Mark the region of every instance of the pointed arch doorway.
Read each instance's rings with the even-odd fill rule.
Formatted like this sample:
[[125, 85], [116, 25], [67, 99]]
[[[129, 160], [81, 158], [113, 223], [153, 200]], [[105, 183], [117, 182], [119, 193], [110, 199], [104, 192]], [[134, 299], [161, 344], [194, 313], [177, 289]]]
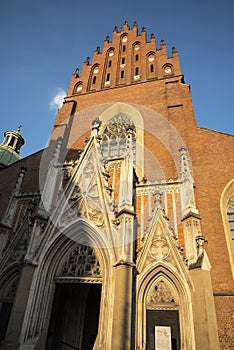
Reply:
[[58, 273], [55, 279], [55, 289], [52, 308], [47, 336], [46, 350], [69, 350], [73, 349], [80, 350], [92, 350], [98, 333], [101, 298], [102, 280], [99, 262], [96, 256], [94, 249], [90, 247], [82, 245], [77, 245], [75, 249], [68, 255], [61, 265]]
[[48, 334], [47, 339], [47, 344], [46, 349], [51, 350], [68, 350], [72, 349], [87, 350], [92, 350], [98, 333], [99, 315], [100, 311], [101, 289], [102, 285], [98, 283], [56, 283], [56, 287]]
[[[180, 350], [180, 340], [179, 317], [179, 310], [152, 310], [146, 309], [147, 325], [147, 350], [153, 350], [161, 345], [161, 347], [170, 350]], [[168, 340], [169, 337], [169, 342], [168, 347], [166, 347]]]
[[177, 292], [163, 275], [158, 281], [153, 284], [149, 290], [146, 301], [146, 316], [147, 338], [147, 350], [154, 350], [158, 348], [166, 349], [171, 350], [180, 350], [180, 337], [179, 314], [179, 297]]

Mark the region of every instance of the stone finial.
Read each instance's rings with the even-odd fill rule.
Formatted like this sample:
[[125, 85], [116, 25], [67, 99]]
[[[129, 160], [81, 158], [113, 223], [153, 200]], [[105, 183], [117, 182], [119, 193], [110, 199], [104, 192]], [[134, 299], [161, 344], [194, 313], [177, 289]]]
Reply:
[[75, 73], [75, 77], [78, 78], [79, 76], [79, 70], [80, 69], [76, 68]]
[[92, 129], [99, 128], [100, 127], [102, 123], [100, 119], [99, 118], [95, 118], [92, 122]]
[[198, 256], [202, 254], [203, 254], [204, 250], [205, 243], [206, 245], [208, 242], [204, 236], [200, 235], [196, 236], [195, 238], [198, 250]]
[[174, 47], [172, 47], [172, 54], [176, 54], [177, 52], [176, 48]]
[[90, 57], [87, 57], [85, 62], [88, 66], [90, 63]]
[[115, 26], [113, 32], [118, 32], [118, 28], [119, 27]]
[[108, 37], [107, 35], [105, 40], [108, 44], [110, 40], [110, 39], [109, 35]]
[[100, 51], [100, 46], [97, 46], [96, 49], [96, 51], [99, 55]]
[[162, 39], [160, 42], [161, 48], [166, 46], [165, 41]]
[[102, 123], [100, 119], [99, 118], [95, 118], [92, 122], [92, 133], [91, 135], [95, 137], [99, 136], [98, 135], [98, 132], [100, 127]]
[[122, 27], [122, 30], [127, 30], [125, 29], [129, 30], [130, 28], [127, 21], [125, 21]]

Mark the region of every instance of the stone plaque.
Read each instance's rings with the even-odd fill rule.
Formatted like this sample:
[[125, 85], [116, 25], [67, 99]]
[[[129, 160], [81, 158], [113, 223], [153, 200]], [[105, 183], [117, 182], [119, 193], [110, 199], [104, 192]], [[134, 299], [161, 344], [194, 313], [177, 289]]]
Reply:
[[171, 327], [165, 326], [155, 326], [155, 350], [172, 350], [171, 339]]

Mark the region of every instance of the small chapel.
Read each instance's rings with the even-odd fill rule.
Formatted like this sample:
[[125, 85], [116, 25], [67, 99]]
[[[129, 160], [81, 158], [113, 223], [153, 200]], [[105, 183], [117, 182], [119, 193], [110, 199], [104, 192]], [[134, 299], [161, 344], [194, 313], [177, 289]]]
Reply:
[[64, 102], [55, 119], [48, 147], [24, 158], [19, 155], [24, 142], [20, 128], [6, 132], [0, 147], [0, 350], [233, 350], [234, 335], [234, 136], [205, 128], [196, 124], [191, 94], [180, 67], [178, 53], [175, 46], [169, 51], [164, 40], [157, 42], [153, 33], [148, 37], [144, 26], [140, 31], [136, 22], [131, 27], [126, 21], [120, 30], [115, 26], [111, 37], [107, 36], [102, 47], [97, 47], [92, 57], [86, 59], [81, 70], [76, 69], [71, 79]]

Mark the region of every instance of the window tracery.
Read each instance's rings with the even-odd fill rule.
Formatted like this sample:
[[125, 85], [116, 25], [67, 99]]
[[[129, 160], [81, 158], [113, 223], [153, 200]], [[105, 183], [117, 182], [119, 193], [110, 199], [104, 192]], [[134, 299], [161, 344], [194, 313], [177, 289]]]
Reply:
[[234, 241], [234, 194], [232, 194], [232, 195], [229, 199], [227, 205], [227, 212], [228, 220], [230, 227], [231, 236], [233, 243]]
[[91, 247], [79, 244], [71, 253], [67, 258], [60, 272], [59, 277], [101, 277], [101, 270], [100, 265], [95, 253], [94, 249]]
[[124, 113], [119, 113], [111, 118], [105, 128], [102, 135], [101, 149], [104, 159], [113, 158], [119, 158], [125, 155], [127, 150], [129, 140], [131, 139], [131, 145], [133, 152], [134, 159], [135, 159], [136, 147], [136, 128], [134, 123], [130, 117]]

